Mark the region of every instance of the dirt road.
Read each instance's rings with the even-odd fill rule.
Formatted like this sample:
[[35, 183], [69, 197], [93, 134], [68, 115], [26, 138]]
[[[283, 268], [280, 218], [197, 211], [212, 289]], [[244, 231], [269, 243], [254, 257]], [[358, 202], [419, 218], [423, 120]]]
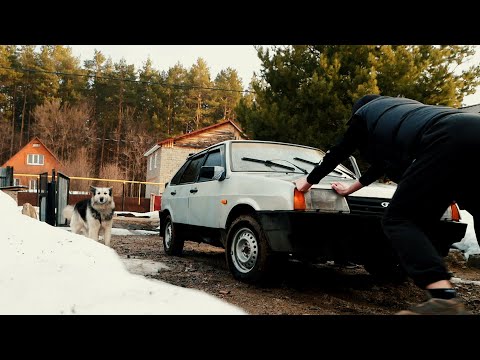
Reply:
[[[291, 261], [287, 266], [284, 280], [276, 286], [262, 287], [247, 284], [234, 280], [226, 266], [224, 250], [204, 244], [186, 242], [182, 257], [165, 256], [161, 236], [153, 236], [112, 236], [112, 246], [120, 256], [125, 257], [151, 260], [164, 263], [169, 269], [161, 269], [157, 274], [147, 276], [179, 286], [201, 290], [240, 307], [250, 314], [275, 314], [298, 315], [302, 314], [321, 315], [341, 315], [354, 314], [358, 315], [393, 314], [425, 299], [424, 292], [415, 287], [411, 282], [396, 284], [381, 282], [370, 275], [360, 266], [353, 268], [341, 268], [330, 264], [316, 265], [309, 265]], [[456, 250], [452, 250], [446, 260], [453, 275], [459, 294], [464, 300], [468, 309], [475, 314], [480, 314], [480, 270], [467, 267], [462, 254]]]

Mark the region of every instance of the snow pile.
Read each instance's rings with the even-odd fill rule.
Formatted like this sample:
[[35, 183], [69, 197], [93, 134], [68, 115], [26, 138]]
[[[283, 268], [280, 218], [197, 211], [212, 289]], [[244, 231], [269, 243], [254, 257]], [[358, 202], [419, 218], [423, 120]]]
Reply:
[[476, 236], [474, 228], [474, 223], [473, 218], [471, 214], [464, 210], [460, 210], [461, 216], [461, 220], [468, 224], [465, 236], [461, 241], [453, 244], [453, 246], [464, 252], [465, 257], [467, 260], [469, 256], [473, 254], [480, 254], [480, 248]]
[[49, 225], [19, 213], [15, 201], [0, 190], [0, 223], [2, 230], [0, 241], [0, 314], [245, 314], [244, 311], [220, 299], [197, 290], [183, 288], [129, 273], [121, 260], [115, 251], [95, 241]]

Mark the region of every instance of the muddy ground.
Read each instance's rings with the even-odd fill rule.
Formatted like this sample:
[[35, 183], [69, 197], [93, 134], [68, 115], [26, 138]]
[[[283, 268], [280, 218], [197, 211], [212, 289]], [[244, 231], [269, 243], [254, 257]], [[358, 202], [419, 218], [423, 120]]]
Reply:
[[[164, 253], [162, 239], [159, 235], [112, 236], [112, 246], [120, 256], [161, 262], [168, 266], [170, 270], [162, 269], [148, 277], [164, 281], [179, 286], [201, 290], [240, 307], [250, 314], [265, 315], [269, 314], [298, 315], [372, 315], [393, 314], [414, 304], [425, 300], [425, 293], [417, 288], [409, 281], [398, 284], [383, 282], [371, 276], [360, 266], [353, 268], [342, 268], [329, 263], [325, 264], [307, 264], [296, 262], [288, 262], [283, 280], [277, 285], [265, 287], [246, 284], [235, 280], [227, 268], [224, 250], [207, 245], [186, 241], [182, 257], [169, 256]], [[463, 255], [457, 250], [452, 250], [446, 260], [454, 279], [459, 294], [464, 300], [467, 308], [474, 314], [480, 314], [480, 269], [467, 267]], [[114, 226], [133, 229], [152, 229], [158, 225], [158, 220], [142, 219], [119, 219], [114, 220]]]
[[[112, 236], [111, 246], [123, 258], [150, 260], [166, 264], [169, 270], [162, 268], [152, 275], [146, 276], [179, 286], [201, 290], [235, 305], [252, 315], [308, 315], [389, 315], [425, 300], [425, 294], [410, 281], [399, 284], [382, 282], [368, 274], [361, 265], [355, 268], [343, 268], [328, 264], [306, 264], [295, 262], [288, 263], [285, 269], [285, 277], [277, 286], [263, 287], [246, 284], [235, 280], [227, 268], [224, 250], [207, 245], [186, 241], [182, 257], [169, 256], [164, 253], [162, 239], [158, 234], [152, 235], [144, 235]], [[480, 269], [468, 267], [462, 254], [457, 250], [452, 250], [446, 259], [447, 264], [454, 277], [455, 285], [468, 310], [476, 315], [480, 315]], [[114, 218], [114, 227], [135, 230], [154, 230], [159, 226], [159, 219], [154, 219], [119, 216]], [[16, 200], [16, 193], [7, 192]]]

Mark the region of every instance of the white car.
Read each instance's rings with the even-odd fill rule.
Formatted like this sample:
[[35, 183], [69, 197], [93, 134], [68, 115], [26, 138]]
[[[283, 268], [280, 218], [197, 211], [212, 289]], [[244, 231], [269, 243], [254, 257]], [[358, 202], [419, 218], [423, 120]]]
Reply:
[[[354, 172], [341, 165], [305, 194], [297, 190], [293, 181], [308, 174], [323, 158], [324, 152], [316, 148], [286, 143], [245, 140], [233, 140], [219, 143], [190, 156], [167, 185], [162, 195], [160, 215], [161, 222], [160, 233], [163, 237], [164, 251], [170, 255], [181, 255], [185, 240], [201, 242], [225, 248], [227, 265], [236, 279], [253, 282], [269, 278], [284, 261], [291, 258], [313, 261], [347, 261], [364, 265], [368, 272], [376, 275], [392, 276], [402, 271], [381, 229], [381, 217], [395, 190], [395, 185], [375, 183], [346, 197], [339, 196], [331, 187], [332, 181], [353, 182], [360, 176], [354, 157], [350, 158]], [[429, 230], [441, 255], [446, 256], [451, 245], [464, 237], [467, 225], [461, 222], [457, 205], [452, 203], [433, 230]]]

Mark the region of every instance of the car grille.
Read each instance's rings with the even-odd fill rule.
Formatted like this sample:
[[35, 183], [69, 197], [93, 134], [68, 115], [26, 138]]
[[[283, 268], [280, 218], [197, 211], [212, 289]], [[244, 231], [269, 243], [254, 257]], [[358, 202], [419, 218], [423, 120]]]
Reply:
[[349, 206], [351, 214], [362, 214], [379, 215], [383, 215], [389, 203], [390, 199], [375, 198], [357, 197], [347, 197], [347, 202]]

